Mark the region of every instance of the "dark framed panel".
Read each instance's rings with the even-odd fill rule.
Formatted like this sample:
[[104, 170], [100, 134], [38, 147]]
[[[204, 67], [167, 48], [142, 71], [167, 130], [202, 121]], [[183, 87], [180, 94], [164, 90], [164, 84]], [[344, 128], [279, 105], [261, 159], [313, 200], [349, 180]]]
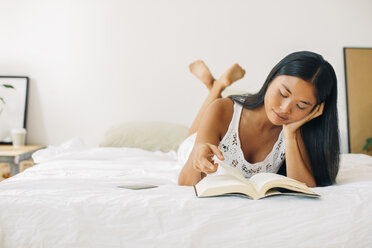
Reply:
[[26, 127], [27, 108], [28, 100], [29, 78], [22, 76], [0, 76], [0, 144], [11, 144], [11, 129], [27, 128]]
[[345, 78], [345, 83], [347, 102], [348, 130], [349, 152], [354, 153], [364, 153], [367, 151], [363, 151], [363, 147], [366, 143], [367, 138], [372, 137], [372, 48], [366, 48], [344, 47], [344, 54]]

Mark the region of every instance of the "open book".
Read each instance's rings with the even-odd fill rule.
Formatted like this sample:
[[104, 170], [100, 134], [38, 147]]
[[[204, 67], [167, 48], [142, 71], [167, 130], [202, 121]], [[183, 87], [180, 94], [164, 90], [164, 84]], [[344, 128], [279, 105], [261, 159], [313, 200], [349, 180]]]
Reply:
[[247, 179], [237, 170], [230, 166], [218, 161], [219, 166], [223, 167], [227, 173], [223, 175], [211, 175], [204, 178], [194, 186], [195, 192], [198, 197], [204, 197], [224, 195], [231, 195], [238, 194], [241, 196], [247, 196], [253, 199], [260, 199], [268, 196], [284, 194], [291, 195], [296, 195], [314, 197], [319, 197], [321, 196], [313, 192], [303, 183], [288, 177], [272, 173], [259, 173], [253, 176], [249, 179]]

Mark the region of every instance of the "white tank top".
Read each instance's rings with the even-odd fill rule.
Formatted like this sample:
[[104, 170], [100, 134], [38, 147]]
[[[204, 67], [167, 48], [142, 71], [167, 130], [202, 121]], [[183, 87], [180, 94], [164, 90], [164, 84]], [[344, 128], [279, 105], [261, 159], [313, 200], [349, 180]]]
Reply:
[[234, 110], [232, 119], [230, 123], [227, 131], [225, 135], [218, 145], [218, 147], [223, 154], [224, 158], [224, 162], [229, 165], [236, 168], [247, 178], [249, 178], [255, 174], [265, 172], [277, 173], [281, 166], [284, 160], [285, 156], [285, 145], [283, 135], [283, 131], [281, 131], [276, 142], [273, 147], [272, 150], [263, 161], [252, 164], [245, 160], [244, 154], [241, 148], [241, 145], [239, 137], [239, 128], [240, 118], [243, 106], [235, 102], [234, 103]]

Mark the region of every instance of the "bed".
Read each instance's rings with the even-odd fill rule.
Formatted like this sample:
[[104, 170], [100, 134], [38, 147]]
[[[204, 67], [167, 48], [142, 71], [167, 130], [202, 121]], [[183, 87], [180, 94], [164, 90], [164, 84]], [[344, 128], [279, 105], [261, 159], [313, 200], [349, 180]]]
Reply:
[[[321, 195], [321, 199], [291, 196], [276, 196], [254, 201], [243, 197], [229, 196], [205, 198], [196, 198], [193, 187], [177, 185], [177, 178], [182, 166], [177, 160], [176, 151], [151, 151], [140, 148], [126, 147], [86, 147], [75, 139], [57, 147], [50, 147], [35, 154], [38, 164], [11, 178], [0, 182], [0, 248], [35, 247], [338, 247], [372, 247], [372, 157], [361, 154], [342, 154], [341, 163], [336, 186], [312, 188], [315, 192]], [[125, 189], [117, 186], [133, 183], [156, 184], [156, 188], [140, 190]]]

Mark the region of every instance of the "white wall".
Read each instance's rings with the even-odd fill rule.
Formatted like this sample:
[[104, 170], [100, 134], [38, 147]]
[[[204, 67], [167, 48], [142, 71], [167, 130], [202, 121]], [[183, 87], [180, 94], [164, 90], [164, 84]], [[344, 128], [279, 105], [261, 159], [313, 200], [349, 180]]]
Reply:
[[347, 152], [347, 139], [343, 46], [372, 47], [372, 1], [366, 0], [341, 1], [321, 0], [306, 1], [284, 0], [251, 1], [243, 0], [208, 1], [142, 0], [123, 1], [119, 0], [69, 0], [59, 1], [37, 0], [0, 0], [0, 75], [25, 75], [30, 77], [29, 108], [27, 125], [29, 134], [27, 143], [55, 145], [77, 135], [91, 145], [98, 145], [104, 133], [111, 125], [130, 120], [161, 120], [190, 125], [207, 93], [207, 89], [188, 72], [188, 63], [200, 58], [204, 60], [217, 78], [232, 64], [237, 62], [247, 70], [246, 77], [232, 87], [253, 92], [258, 90], [272, 67], [287, 54], [300, 50], [310, 50], [322, 54], [335, 68], [339, 82], [339, 109], [342, 151]]

